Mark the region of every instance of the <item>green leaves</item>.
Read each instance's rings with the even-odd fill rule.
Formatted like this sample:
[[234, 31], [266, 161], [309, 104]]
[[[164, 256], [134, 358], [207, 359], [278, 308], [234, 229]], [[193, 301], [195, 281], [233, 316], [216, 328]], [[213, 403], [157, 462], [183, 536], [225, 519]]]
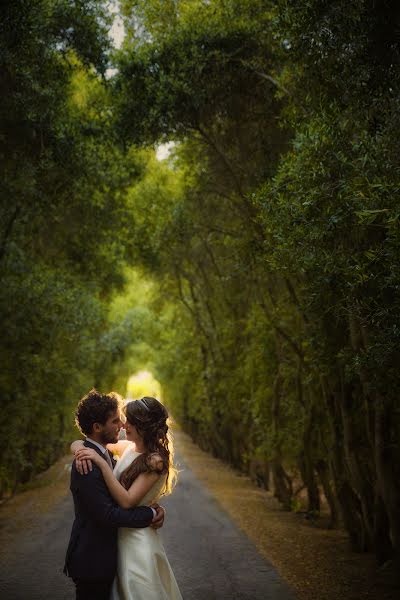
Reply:
[[139, 167], [131, 153], [126, 157], [115, 137], [109, 93], [99, 75], [107, 65], [107, 15], [103, 3], [42, 0], [34, 3], [22, 2], [3, 3], [1, 8], [2, 92], [0, 152], [2, 187], [0, 191], [0, 310], [3, 335], [0, 341], [0, 359], [4, 370], [0, 380], [0, 389], [5, 417], [0, 425], [4, 462], [0, 484], [2, 494], [12, 491], [16, 485], [48, 466], [63, 452], [73, 434], [73, 408], [80, 396], [109, 373], [120, 356], [117, 343], [110, 343], [119, 336], [107, 315], [107, 300], [124, 281], [123, 271], [129, 251], [131, 210], [125, 194], [126, 187], [136, 175]]
[[[8, 373], [0, 376], [0, 389], [9, 407], [15, 403], [26, 434], [15, 455], [20, 478], [27, 477], [46, 461], [36, 434], [29, 435], [30, 418], [52, 440], [66, 436], [73, 403], [88, 385], [122, 386], [131, 373], [145, 367], [155, 372], [174, 414], [201, 445], [246, 470], [254, 455], [273, 465], [276, 488], [291, 494], [290, 476], [298, 477], [299, 461], [310, 497], [315, 496], [315, 472], [326, 472], [319, 484], [330, 487], [329, 470], [351, 534], [363, 549], [377, 515], [369, 497], [381, 498], [388, 522], [391, 504], [383, 498], [391, 485], [397, 498], [399, 478], [378, 473], [376, 431], [392, 465], [400, 464], [397, 440], [400, 429], [396, 404], [400, 302], [398, 133], [400, 126], [398, 47], [391, 3], [288, 1], [161, 2], [156, 0], [122, 2], [127, 35], [122, 49], [116, 53], [117, 75], [105, 84], [99, 77], [107, 61], [106, 18], [100, 4], [41, 2], [37, 15], [23, 2], [20, 27], [5, 36], [6, 58], [2, 148], [4, 189], [1, 208], [0, 265], [5, 283], [0, 300], [9, 330], [0, 347]], [[169, 161], [158, 162], [151, 147], [167, 141], [176, 142]], [[387, 410], [387, 426], [379, 430], [377, 405]], [[324, 489], [335, 513], [332, 490]], [[12, 470], [1, 473], [9, 486]]]
[[383, 213], [387, 213], [391, 211], [388, 209], [366, 209], [355, 211], [355, 214], [358, 216], [361, 223], [369, 225], [376, 222], [378, 218]]
[[[123, 3], [130, 36], [120, 57], [120, 72], [115, 81], [119, 126], [134, 143], [180, 140], [169, 174], [163, 178], [149, 161], [147, 173], [129, 195], [138, 210], [135, 218], [136, 256], [160, 281], [160, 301], [154, 305], [154, 319], [162, 322], [155, 343], [154, 361], [174, 412], [200, 444], [243, 468], [254, 454], [273, 461], [276, 491], [283, 465], [294, 474], [300, 460], [311, 503], [315, 473], [319, 467], [332, 475], [351, 537], [364, 549], [375, 516], [366, 488], [378, 496], [386, 494], [378, 481], [372, 424], [378, 397], [390, 414], [382, 446], [393, 449], [390, 440], [399, 438], [399, 417], [390, 407], [396, 402], [399, 317], [399, 185], [398, 138], [400, 106], [397, 31], [391, 3], [375, 4], [361, 0], [351, 3], [289, 0], [271, 5], [261, 2], [168, 3], [162, 15], [159, 1]], [[390, 457], [393, 465], [399, 462], [398, 444]], [[397, 476], [390, 481], [398, 497]]]

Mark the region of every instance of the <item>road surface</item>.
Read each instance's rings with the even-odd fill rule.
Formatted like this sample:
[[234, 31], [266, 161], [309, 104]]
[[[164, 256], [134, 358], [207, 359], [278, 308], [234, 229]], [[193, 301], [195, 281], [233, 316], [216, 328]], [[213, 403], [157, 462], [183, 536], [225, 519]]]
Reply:
[[[294, 596], [279, 578], [274, 568], [259, 555], [254, 546], [236, 526], [195, 476], [183, 459], [177, 456], [181, 471], [178, 484], [172, 496], [162, 500], [167, 510], [166, 522], [161, 533], [168, 556], [185, 600], [294, 600]], [[64, 556], [73, 516], [72, 499], [68, 489], [66, 494], [50, 512], [39, 516], [10, 541], [0, 563], [0, 599], [5, 600], [74, 600], [74, 585], [62, 572]]]

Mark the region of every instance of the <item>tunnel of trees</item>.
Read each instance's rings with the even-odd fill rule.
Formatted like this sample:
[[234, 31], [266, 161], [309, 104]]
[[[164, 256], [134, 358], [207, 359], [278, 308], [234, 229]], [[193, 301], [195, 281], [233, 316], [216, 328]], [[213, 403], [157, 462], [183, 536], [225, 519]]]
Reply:
[[[120, 3], [126, 34], [121, 49], [113, 49], [108, 33], [112, 18], [105, 2], [90, 0], [9, 0], [1, 4], [1, 146], [0, 293], [1, 495], [6, 495], [56, 461], [73, 435], [73, 410], [78, 398], [92, 386], [123, 391], [128, 376], [140, 368], [150, 368], [163, 385], [165, 398], [176, 419], [198, 444], [271, 488], [286, 510], [295, 509], [299, 487], [306, 491], [308, 512], [318, 515], [322, 500], [329, 505], [331, 526], [344, 525], [354, 550], [375, 552], [379, 563], [400, 555], [400, 231], [400, 4], [394, 0], [125, 0]], [[169, 143], [169, 158], [157, 161], [155, 148]]]

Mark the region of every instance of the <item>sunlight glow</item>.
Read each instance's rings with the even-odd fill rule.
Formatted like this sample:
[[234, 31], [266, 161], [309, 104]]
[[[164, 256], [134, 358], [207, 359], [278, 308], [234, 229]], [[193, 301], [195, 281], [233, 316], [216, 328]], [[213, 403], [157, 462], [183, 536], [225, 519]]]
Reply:
[[138, 399], [144, 396], [150, 396], [161, 400], [161, 384], [156, 380], [151, 372], [144, 370], [131, 375], [127, 383], [127, 393], [126, 397], [127, 401], [134, 399]]
[[[119, 13], [120, 9], [119, 1], [113, 0], [108, 4], [108, 9], [113, 18], [113, 23], [108, 33], [111, 40], [112, 44], [116, 49], [120, 49], [124, 40], [125, 36], [125, 32], [123, 20]], [[118, 73], [118, 69], [114, 67], [110, 67], [106, 70], [105, 75], [106, 79], [109, 79], [114, 76]]]
[[158, 161], [161, 161], [166, 159], [169, 155], [175, 144], [173, 141], [162, 144], [160, 144], [156, 149], [156, 157]]
[[120, 15], [114, 13], [114, 19], [113, 24], [109, 31], [109, 35], [113, 43], [114, 47], [118, 49], [121, 48], [125, 35], [125, 31], [123, 21]]

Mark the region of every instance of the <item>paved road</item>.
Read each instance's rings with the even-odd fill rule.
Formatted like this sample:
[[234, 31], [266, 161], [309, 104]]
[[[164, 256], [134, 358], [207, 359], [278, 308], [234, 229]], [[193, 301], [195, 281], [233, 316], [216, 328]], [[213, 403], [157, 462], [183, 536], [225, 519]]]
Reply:
[[[183, 596], [186, 600], [294, 600], [288, 589], [280, 580], [272, 566], [264, 561], [247, 538], [235, 525], [195, 477], [179, 456], [178, 462], [183, 470], [174, 494], [162, 502], [167, 507], [167, 520], [162, 532], [164, 544]], [[5, 600], [73, 600], [74, 590], [69, 579], [62, 574], [63, 558], [72, 520], [72, 501], [69, 494], [47, 515], [39, 517], [33, 526], [21, 533], [18, 542], [10, 546], [10, 552], [0, 566], [0, 599]]]

